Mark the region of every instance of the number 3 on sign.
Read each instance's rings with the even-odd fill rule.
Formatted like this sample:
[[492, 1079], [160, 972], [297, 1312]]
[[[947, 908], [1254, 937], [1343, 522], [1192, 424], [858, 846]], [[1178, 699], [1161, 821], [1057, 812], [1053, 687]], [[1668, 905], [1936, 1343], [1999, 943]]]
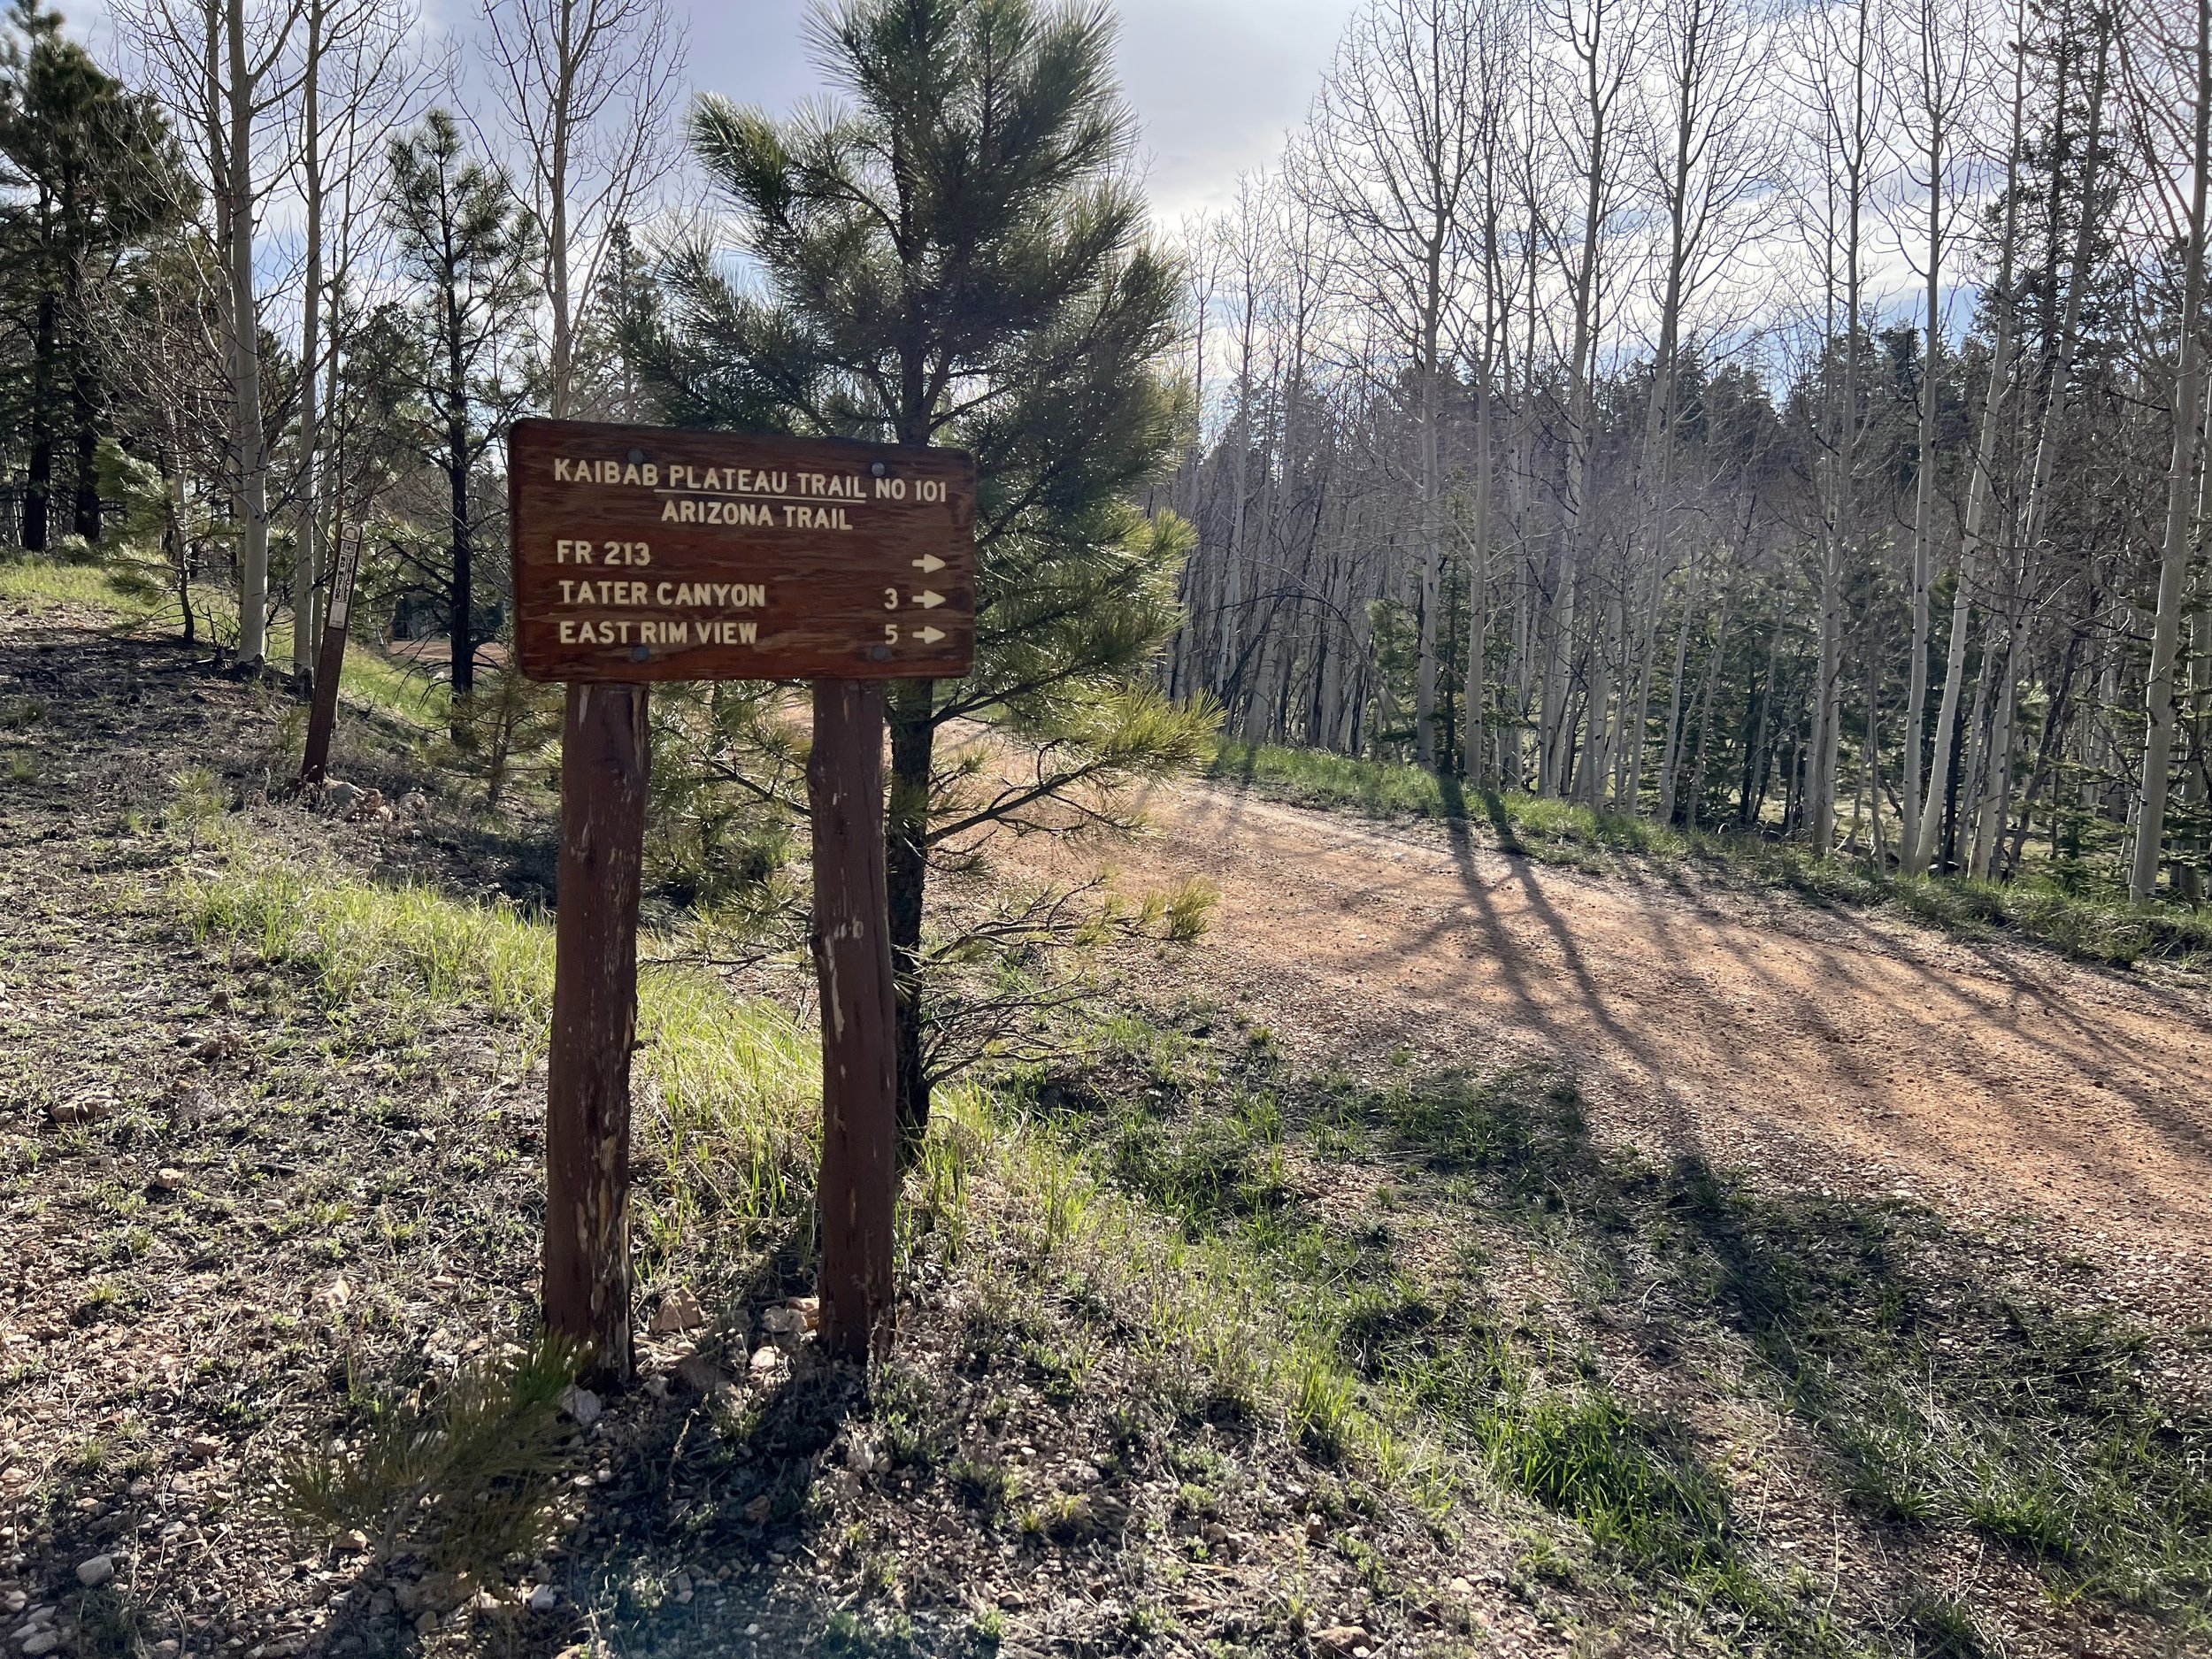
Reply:
[[884, 609], [889, 611], [897, 609], [900, 603], [898, 591], [895, 587], [884, 588]]

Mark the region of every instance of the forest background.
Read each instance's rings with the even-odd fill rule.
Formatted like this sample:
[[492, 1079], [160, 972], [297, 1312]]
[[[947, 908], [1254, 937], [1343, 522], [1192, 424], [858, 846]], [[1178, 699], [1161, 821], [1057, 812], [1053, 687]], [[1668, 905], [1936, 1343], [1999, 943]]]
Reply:
[[[2203, 571], [2208, 12], [2171, 0], [1867, 0], [1793, 7], [1732, 0], [1374, 0], [1359, 9], [1278, 165], [1240, 180], [1233, 206], [1161, 234], [1186, 285], [1171, 360], [1189, 415], [1175, 469], [1144, 487], [1141, 504], [1196, 527], [1160, 688], [1225, 710], [1225, 764], [1256, 764], [1239, 745], [1293, 744], [1681, 826], [1781, 836], [1905, 874], [2036, 875], [2078, 894], [2200, 897], [2212, 849], [2212, 588]], [[517, 691], [490, 698], [482, 734], [465, 712], [505, 628], [503, 434], [515, 416], [720, 419], [669, 403], [648, 362], [672, 288], [710, 265], [745, 288], [758, 269], [686, 145], [680, 21], [655, 0], [495, 0], [461, 50], [406, 0], [119, 5], [106, 66], [19, 0], [5, 71], [0, 535], [28, 550], [132, 547], [157, 558], [193, 632], [242, 664], [265, 661], [273, 621], [303, 682], [333, 567], [362, 558], [362, 627], [436, 657], [457, 697], [456, 738], [508, 765], [525, 711]]]

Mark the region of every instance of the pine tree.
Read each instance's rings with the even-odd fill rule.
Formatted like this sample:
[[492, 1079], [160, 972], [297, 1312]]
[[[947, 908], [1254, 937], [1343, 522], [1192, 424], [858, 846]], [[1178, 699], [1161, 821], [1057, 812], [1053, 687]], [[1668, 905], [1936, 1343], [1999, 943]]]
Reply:
[[62, 36], [62, 17], [31, 0], [13, 0], [5, 19], [12, 37], [0, 58], [0, 188], [9, 197], [0, 209], [0, 304], [29, 347], [5, 396], [27, 460], [22, 513], [22, 543], [35, 551], [48, 545], [56, 494], [67, 502], [70, 530], [90, 541], [101, 536], [98, 445], [108, 426], [108, 385], [97, 334], [90, 325], [90, 295], [133, 248], [181, 221], [191, 203], [180, 156], [158, 111], [101, 69], [83, 48]]
[[442, 474], [448, 500], [443, 572], [421, 573], [433, 579], [449, 615], [451, 687], [457, 709], [473, 688], [477, 643], [474, 560], [481, 536], [481, 511], [472, 488], [478, 468], [529, 396], [529, 377], [519, 359], [538, 289], [535, 274], [536, 230], [503, 172], [467, 156], [454, 117], [440, 109], [389, 147], [386, 217], [397, 239], [401, 267], [414, 293], [386, 338], [396, 426], [413, 449]]
[[[818, 19], [812, 41], [820, 65], [849, 102], [806, 109], [786, 122], [710, 97], [695, 112], [691, 136], [701, 162], [736, 208], [761, 284], [741, 288], [703, 245], [671, 263], [668, 319], [649, 354], [663, 404], [678, 421], [964, 447], [978, 461], [978, 659], [966, 680], [896, 682], [889, 697], [888, 902], [896, 980], [900, 1122], [910, 1142], [926, 1124], [930, 1086], [946, 1067], [953, 1008], [933, 972], [967, 946], [925, 940], [924, 900], [931, 868], [971, 852], [993, 825], [1035, 826], [1050, 803], [1184, 764], [1211, 724], [1206, 710], [1176, 710], [1149, 687], [1148, 670], [1179, 620], [1175, 591], [1188, 534], [1173, 517], [1147, 518], [1132, 502], [1166, 467], [1186, 414], [1163, 368], [1175, 335], [1179, 272], [1148, 240], [1141, 203], [1125, 170], [1135, 127], [1110, 75], [1112, 27], [1102, 11], [1063, 11], [1025, 0], [852, 0]], [[939, 758], [938, 737], [953, 722], [983, 720], [1036, 750], [1034, 772], [1002, 787]]]

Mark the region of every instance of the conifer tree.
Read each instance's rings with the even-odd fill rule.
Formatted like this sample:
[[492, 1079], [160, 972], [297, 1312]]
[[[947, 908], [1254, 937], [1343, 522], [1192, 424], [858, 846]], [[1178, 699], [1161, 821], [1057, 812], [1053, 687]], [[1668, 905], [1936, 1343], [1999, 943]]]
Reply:
[[191, 204], [181, 159], [159, 111], [99, 67], [84, 48], [61, 35], [62, 16], [29, 0], [13, 0], [5, 18], [11, 37], [0, 59], [0, 305], [28, 343], [20, 374], [4, 389], [27, 461], [22, 513], [22, 543], [35, 551], [47, 546], [57, 495], [68, 505], [68, 529], [91, 541], [101, 536], [98, 443], [107, 426], [108, 387], [96, 332], [90, 326], [90, 293], [133, 249], [180, 221]]
[[451, 687], [457, 710], [473, 688], [476, 644], [474, 560], [482, 530], [472, 483], [483, 457], [521, 408], [528, 389], [522, 344], [536, 295], [536, 230], [503, 171], [467, 156], [454, 117], [440, 109], [389, 147], [386, 214], [397, 240], [401, 266], [413, 290], [398, 327], [386, 332], [396, 426], [412, 448], [444, 476], [448, 516], [444, 570], [419, 572], [434, 581], [449, 611]]
[[[710, 96], [694, 112], [690, 134], [701, 162], [731, 203], [762, 280], [741, 287], [703, 245], [671, 262], [668, 316], [649, 353], [663, 404], [678, 421], [964, 447], [978, 461], [978, 658], [968, 680], [898, 681], [891, 690], [887, 891], [898, 996], [897, 1066], [901, 1124], [910, 1141], [926, 1124], [929, 1090], [949, 1046], [931, 968], [959, 951], [925, 941], [924, 900], [931, 869], [968, 852], [994, 824], [1038, 826], [1054, 803], [1082, 803], [1057, 821], [1099, 821], [1110, 787], [1187, 762], [1211, 722], [1205, 709], [1174, 710], [1149, 685], [1148, 670], [1174, 626], [1186, 526], [1133, 503], [1167, 464], [1186, 413], [1163, 367], [1176, 334], [1178, 271], [1152, 244], [1127, 164], [1136, 131], [1110, 73], [1113, 27], [1103, 11], [1052, 9], [1031, 0], [849, 0], [818, 17], [811, 44], [843, 102], [806, 108], [786, 121]], [[1018, 780], [940, 755], [940, 737], [952, 723], [981, 719], [1034, 751]]]

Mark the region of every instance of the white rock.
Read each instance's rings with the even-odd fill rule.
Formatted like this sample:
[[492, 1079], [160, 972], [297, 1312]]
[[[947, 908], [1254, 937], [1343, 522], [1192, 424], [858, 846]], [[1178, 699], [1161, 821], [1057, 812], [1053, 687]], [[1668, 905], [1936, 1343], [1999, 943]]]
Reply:
[[562, 1409], [580, 1426], [588, 1428], [601, 1417], [603, 1408], [599, 1397], [590, 1390], [572, 1385], [564, 1394], [561, 1400]]
[[41, 1629], [22, 1642], [20, 1651], [28, 1659], [36, 1659], [53, 1651], [59, 1646], [61, 1639], [58, 1631], [50, 1625]]
[[767, 1333], [772, 1334], [794, 1334], [805, 1331], [807, 1323], [805, 1315], [800, 1310], [786, 1307], [778, 1307], [766, 1310], [762, 1316], [762, 1327]]
[[775, 1372], [783, 1363], [783, 1357], [780, 1350], [771, 1346], [764, 1346], [753, 1354], [749, 1362], [749, 1371], [757, 1377]]
[[104, 1584], [114, 1577], [115, 1569], [111, 1555], [102, 1554], [88, 1559], [77, 1567], [75, 1575], [80, 1584], [88, 1588]]
[[524, 1598], [525, 1605], [534, 1612], [545, 1612], [552, 1610], [558, 1601], [559, 1593], [552, 1584], [541, 1583], [532, 1586]]

